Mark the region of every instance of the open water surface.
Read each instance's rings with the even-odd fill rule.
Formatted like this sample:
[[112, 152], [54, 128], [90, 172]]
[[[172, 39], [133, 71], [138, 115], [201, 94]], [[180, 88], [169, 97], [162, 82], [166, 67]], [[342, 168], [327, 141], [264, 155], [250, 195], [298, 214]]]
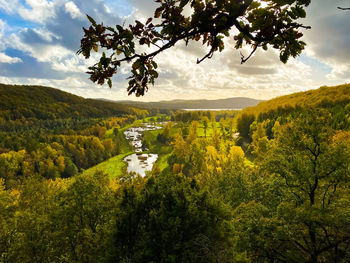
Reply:
[[138, 127], [132, 127], [123, 132], [127, 140], [131, 143], [134, 149], [135, 153], [131, 155], [125, 157], [124, 160], [128, 165], [127, 170], [128, 173], [134, 172], [141, 175], [143, 177], [145, 176], [147, 171], [151, 171], [154, 163], [158, 159], [158, 154], [146, 153], [142, 154], [141, 152], [144, 150], [146, 151], [149, 149], [143, 149], [142, 144], [142, 136], [144, 131], [162, 129], [162, 127], [150, 124], [146, 124]]

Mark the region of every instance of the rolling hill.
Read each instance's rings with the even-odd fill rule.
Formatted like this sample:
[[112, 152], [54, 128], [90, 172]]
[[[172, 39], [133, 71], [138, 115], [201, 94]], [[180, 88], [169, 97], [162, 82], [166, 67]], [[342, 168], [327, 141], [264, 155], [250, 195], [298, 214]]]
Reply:
[[212, 100], [176, 100], [153, 102], [146, 102], [124, 101], [116, 101], [117, 103], [121, 103], [147, 109], [165, 109], [169, 110], [190, 109], [243, 109], [252, 106], [256, 106], [262, 100], [258, 100], [244, 97], [237, 97], [233, 98], [222, 99]]
[[142, 114], [143, 111], [128, 105], [124, 104], [105, 101], [90, 99], [86, 99], [60, 90], [48, 87], [40, 86], [10, 85], [0, 84], [0, 117], [11, 120], [25, 118], [33, 118], [45, 120], [48, 119], [62, 118], [62, 119], [74, 117], [75, 116], [96, 118], [100, 117], [117, 116], [121, 116], [127, 114]]
[[301, 109], [306, 108], [310, 109], [323, 108], [331, 108], [339, 105], [344, 107], [346, 105], [350, 102], [350, 84], [345, 84], [331, 87], [323, 86], [317, 89], [308, 91], [295, 93], [288, 95], [282, 96], [266, 101], [260, 102], [257, 106], [245, 108], [241, 113], [253, 114], [257, 116], [264, 113], [273, 112], [290, 111], [296, 109]]

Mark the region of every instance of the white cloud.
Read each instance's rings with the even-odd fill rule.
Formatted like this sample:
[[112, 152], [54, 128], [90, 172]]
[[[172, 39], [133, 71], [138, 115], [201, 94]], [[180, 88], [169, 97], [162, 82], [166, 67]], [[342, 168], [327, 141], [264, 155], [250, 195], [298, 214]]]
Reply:
[[74, 53], [66, 48], [58, 44], [51, 43], [45, 42], [37, 42], [29, 44], [25, 42], [17, 35], [13, 33], [5, 39], [6, 46], [19, 50], [30, 55], [35, 58], [40, 62], [51, 62], [56, 60], [62, 59], [68, 56], [74, 55]]
[[22, 34], [31, 35], [32, 38], [35, 34], [35, 38], [39, 38], [37, 39], [46, 42], [53, 42], [59, 39], [61, 39], [61, 36], [58, 36], [51, 32], [45, 28], [41, 28], [27, 29], [27, 28], [22, 31], [20, 31]]
[[26, 0], [26, 4], [31, 8], [27, 8], [21, 4], [18, 8], [18, 12], [22, 18], [26, 19], [26, 20], [40, 23], [44, 23], [46, 20], [51, 19], [56, 16], [55, 15], [55, 7], [54, 9], [55, 4], [53, 1], [51, 2], [44, 0]]
[[68, 58], [55, 61], [52, 62], [52, 68], [55, 70], [66, 72], [74, 72], [83, 73], [87, 71], [87, 67], [86, 62], [85, 60], [81, 60], [76, 56], [72, 56]]
[[16, 57], [11, 57], [3, 53], [0, 53], [0, 63], [6, 63], [10, 64], [22, 62], [22, 60], [20, 58]]
[[2, 38], [5, 32], [6, 24], [3, 20], [0, 19], [0, 38]]
[[[197, 58], [202, 58], [208, 50], [207, 46], [202, 46], [200, 42], [192, 42], [186, 47], [183, 42], [157, 56], [156, 60], [160, 76], [156, 83], [143, 98], [136, 98], [143, 101], [166, 100], [180, 98], [221, 98], [237, 96], [246, 96], [265, 99], [280, 95], [312, 88], [325, 84], [343, 81], [350, 76], [350, 55], [349, 51], [350, 36], [348, 26], [350, 17], [348, 12], [337, 10], [335, 6], [342, 5], [335, 0], [314, 0], [305, 24], [310, 24], [314, 27], [305, 33], [305, 40], [308, 44], [307, 55], [332, 67], [321, 80], [317, 80], [313, 74], [314, 68], [302, 60], [291, 59], [286, 65], [280, 62], [277, 50], [270, 49], [266, 52], [259, 50], [246, 64], [240, 65], [240, 53], [233, 48], [234, 44], [232, 37], [225, 40], [225, 50], [221, 53], [216, 53], [212, 59], [196, 64]], [[124, 65], [114, 79], [113, 88], [101, 87], [88, 80], [87, 67], [98, 61], [98, 54], [93, 54], [89, 60], [85, 60], [75, 54], [79, 47], [79, 42], [83, 33], [81, 28], [89, 24], [83, 14], [87, 13], [97, 21], [109, 25], [121, 24], [125, 18], [126, 24], [133, 23], [135, 18], [141, 20], [153, 15], [154, 9], [158, 4], [153, 1], [137, 0], [110, 1], [104, 0], [26, 0], [25, 6], [16, 1], [0, 0], [0, 8], [6, 12], [18, 13], [26, 20], [41, 23], [34, 28], [20, 29], [10, 35], [5, 22], [0, 19], [0, 53], [3, 61], [21, 62], [16, 58], [11, 58], [5, 54], [6, 48], [16, 49], [28, 57], [23, 57], [23, 72], [27, 71], [25, 65], [27, 61], [33, 62], [28, 56], [34, 58], [39, 70], [49, 68], [45, 74], [31, 75], [26, 78], [18, 76], [18, 67], [12, 73], [15, 77], [10, 79], [22, 84], [35, 84], [51, 86], [88, 97], [109, 97], [115, 99], [136, 99], [126, 95], [127, 82], [125, 78], [129, 75], [130, 64]], [[243, 54], [249, 54], [249, 49], [242, 49]], [[11, 78], [7, 76], [0, 79], [1, 82]], [[327, 83], [321, 83], [327, 80], [326, 75], [330, 72]]]
[[67, 13], [69, 13], [72, 18], [73, 19], [80, 18], [84, 18], [84, 17], [80, 10], [74, 2], [70, 1], [65, 4], [65, 9]]
[[153, 2], [155, 1], [136, 0], [131, 0], [129, 1], [134, 8], [132, 16], [138, 18], [142, 18], [146, 19], [154, 15], [154, 11], [159, 5], [160, 4]]
[[339, 6], [347, 6], [347, 4], [340, 0], [319, 0], [317, 1], [312, 1], [310, 6], [307, 10], [308, 17], [305, 22], [305, 24], [311, 25], [312, 29], [305, 32], [305, 42], [307, 43], [306, 54], [311, 57], [327, 65], [332, 68], [331, 73], [327, 75], [328, 80], [343, 82], [350, 80], [350, 55], [349, 51], [350, 47], [350, 29], [349, 31], [350, 17], [349, 12], [343, 11], [336, 8]]
[[[304, 90], [311, 73], [311, 68], [302, 62], [292, 59], [286, 64], [279, 61], [279, 56], [277, 51], [270, 49], [266, 52], [260, 50], [244, 65], [240, 65], [240, 53], [233, 47], [232, 43], [226, 43], [226, 49], [221, 53], [216, 53], [212, 59], [204, 60], [201, 64], [197, 65], [195, 61], [205, 55], [205, 51], [200, 44], [196, 43], [186, 47], [180, 45], [170, 50], [163, 52], [156, 60], [159, 66], [159, 70], [160, 76], [155, 87], [151, 87], [151, 90], [157, 90], [151, 94], [158, 94], [157, 97], [162, 96], [160, 90], [165, 95], [160, 99], [184, 98], [223, 98], [231, 96], [247, 96], [266, 99], [279, 95]], [[172, 98], [167, 98], [165, 94], [171, 94]], [[242, 52], [248, 53], [248, 49]]]
[[104, 3], [104, 7], [107, 13], [110, 14], [111, 13], [111, 9], [105, 4]]
[[18, 0], [10, 0], [12, 1], [6, 0], [0, 0], [0, 11], [1, 9], [3, 10], [7, 13], [11, 13], [10, 14], [14, 13], [16, 9], [17, 9], [19, 5]]
[[40, 45], [39, 45], [35, 47], [37, 48], [32, 48], [30, 52], [32, 56], [36, 58], [39, 62], [49, 62], [53, 63], [55, 62], [63, 59], [74, 54], [73, 52], [59, 45], [42, 45], [41, 48]]
[[29, 49], [30, 47], [22, 42], [18, 35], [14, 33], [11, 34], [5, 38], [2, 39], [3, 42], [4, 40], [4, 45], [8, 48], [16, 49], [25, 52], [29, 51]]

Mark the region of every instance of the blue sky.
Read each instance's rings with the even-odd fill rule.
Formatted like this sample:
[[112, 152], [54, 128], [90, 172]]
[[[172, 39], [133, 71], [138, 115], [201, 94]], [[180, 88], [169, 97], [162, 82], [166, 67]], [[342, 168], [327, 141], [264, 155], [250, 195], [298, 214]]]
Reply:
[[[336, 6], [349, 6], [349, 0], [312, 0], [312, 4], [307, 10], [307, 18], [303, 22], [313, 28], [304, 32], [304, 40], [307, 44], [307, 48], [300, 57], [291, 60], [285, 65], [280, 62], [276, 53], [272, 50], [257, 52], [245, 65], [240, 65], [240, 54], [232, 47], [233, 40], [227, 40], [225, 51], [217, 54], [211, 59], [196, 65], [196, 59], [207, 52], [204, 47], [194, 43], [186, 47], [182, 44], [156, 58], [159, 65], [160, 76], [154, 87], [142, 98], [128, 97], [126, 90], [127, 86], [128, 66], [123, 67], [120, 74], [114, 78], [114, 85], [112, 89], [94, 84], [88, 80], [87, 67], [96, 61], [97, 55], [88, 60], [76, 54], [83, 33], [81, 28], [89, 24], [84, 14], [89, 14], [99, 22], [103, 21], [106, 25], [127, 24], [132, 23], [135, 19], [144, 20], [152, 14], [156, 5], [153, 0], [4, 0], [0, 0], [0, 83], [45, 85], [61, 89], [84, 97], [103, 98], [118, 100], [130, 99], [148, 101], [179, 99], [210, 99], [243, 96], [261, 99], [266, 99], [294, 92], [317, 88], [324, 85], [336, 85], [350, 82], [350, 11], [339, 11]], [[242, 50], [244, 54], [250, 50]]]

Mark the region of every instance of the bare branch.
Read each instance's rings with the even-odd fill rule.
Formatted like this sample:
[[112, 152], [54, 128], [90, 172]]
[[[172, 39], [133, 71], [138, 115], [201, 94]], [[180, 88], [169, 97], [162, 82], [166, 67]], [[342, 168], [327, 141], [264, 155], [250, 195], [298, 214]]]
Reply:
[[199, 64], [203, 61], [208, 58], [208, 59], [212, 58], [214, 52], [214, 48], [212, 47], [210, 51], [201, 59], [197, 59], [197, 64]]
[[338, 9], [343, 10], [350, 10], [350, 8], [337, 7]]
[[259, 45], [255, 45], [254, 49], [252, 51], [249, 55], [249, 56], [245, 58], [243, 54], [240, 52], [241, 58], [241, 64], [243, 64], [248, 60], [249, 60], [251, 56], [255, 53]]

